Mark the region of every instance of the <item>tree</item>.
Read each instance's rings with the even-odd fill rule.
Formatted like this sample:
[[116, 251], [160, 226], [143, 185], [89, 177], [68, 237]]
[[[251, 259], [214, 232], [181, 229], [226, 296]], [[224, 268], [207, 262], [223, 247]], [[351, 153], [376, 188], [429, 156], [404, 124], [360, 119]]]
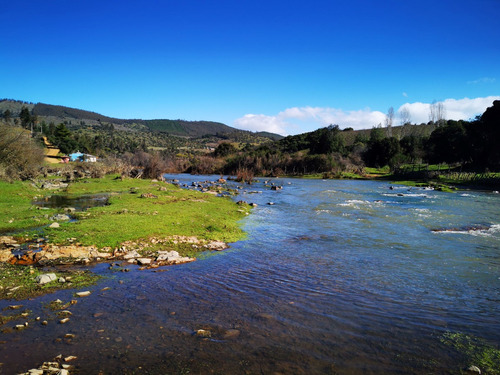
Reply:
[[309, 147], [311, 154], [328, 154], [336, 152], [342, 153], [345, 151], [344, 146], [344, 140], [340, 133], [340, 129], [338, 125], [331, 125], [326, 128], [322, 128], [315, 131], [309, 134], [308, 137]]
[[55, 128], [53, 142], [63, 153], [67, 154], [72, 152], [77, 147], [76, 142], [72, 139], [70, 131], [66, 127], [62, 122]]
[[442, 102], [436, 102], [435, 100], [430, 104], [429, 121], [439, 126], [443, 124], [446, 115], [444, 105]]
[[467, 138], [466, 130], [462, 121], [457, 121], [449, 120], [447, 124], [434, 130], [430, 136], [428, 143], [429, 155], [429, 160], [433, 163], [440, 163], [444, 162], [448, 163], [465, 162], [470, 158], [470, 152], [469, 147], [470, 143]]
[[17, 126], [12, 126], [0, 125], [0, 178], [15, 179], [19, 178], [26, 179], [33, 177], [38, 173], [39, 168], [43, 161], [43, 151], [23, 129]]
[[236, 148], [232, 143], [226, 142], [222, 142], [224, 143], [219, 144], [215, 150], [214, 152], [214, 156], [219, 157], [225, 157], [236, 152]]
[[411, 114], [409, 110], [406, 106], [404, 106], [399, 110], [400, 124], [402, 125], [406, 125], [411, 123]]
[[388, 110], [388, 112], [386, 116], [386, 125], [387, 131], [386, 133], [387, 137], [391, 137], [392, 135], [392, 129], [394, 117], [394, 108], [391, 106]]
[[31, 123], [31, 116], [30, 112], [26, 106], [23, 106], [20, 112], [19, 117], [21, 121], [21, 126], [24, 128], [28, 128]]
[[4, 111], [3, 116], [4, 119], [6, 123], [9, 123], [12, 116], [12, 114], [10, 110], [8, 109]]

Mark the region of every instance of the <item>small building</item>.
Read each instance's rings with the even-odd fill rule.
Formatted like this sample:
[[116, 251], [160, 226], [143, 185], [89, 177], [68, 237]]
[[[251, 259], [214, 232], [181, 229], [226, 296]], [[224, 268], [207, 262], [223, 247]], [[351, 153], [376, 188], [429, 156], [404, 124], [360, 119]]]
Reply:
[[97, 162], [97, 157], [89, 154], [84, 154], [83, 160], [86, 162]]
[[75, 161], [83, 161], [83, 158], [84, 154], [78, 151], [69, 155], [70, 161], [74, 162]]
[[97, 162], [97, 157], [93, 155], [81, 153], [81, 152], [78, 151], [69, 155], [70, 161], [77, 162]]

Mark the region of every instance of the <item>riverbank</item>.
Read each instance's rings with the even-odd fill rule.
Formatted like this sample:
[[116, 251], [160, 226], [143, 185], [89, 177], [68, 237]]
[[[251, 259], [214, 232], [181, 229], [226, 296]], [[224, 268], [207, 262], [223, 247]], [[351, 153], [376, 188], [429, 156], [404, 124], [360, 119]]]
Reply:
[[[53, 267], [63, 264], [86, 264], [105, 261], [124, 261], [149, 268], [192, 261], [203, 251], [227, 249], [227, 244], [243, 238], [244, 234], [238, 223], [250, 210], [249, 204], [238, 205], [228, 198], [215, 197], [217, 193], [222, 191], [222, 187], [214, 187], [210, 194], [184, 190], [174, 185], [155, 180], [139, 180], [110, 175], [103, 178], [83, 179], [67, 184], [36, 184], [28, 182], [0, 183], [0, 261], [7, 265], [0, 267], [0, 276], [9, 281], [0, 294], [1, 298], [24, 298], [68, 286], [68, 284], [53, 282], [42, 287], [34, 281], [40, 267]], [[77, 199], [82, 197], [88, 201], [88, 208], [76, 206]], [[24, 275], [26, 271], [26, 266], [34, 266], [28, 276]], [[100, 205], [91, 204], [96, 197], [102, 201]], [[13, 270], [16, 265], [22, 267], [18, 273]], [[21, 279], [12, 278], [18, 274], [24, 274]], [[19, 288], [11, 291], [15, 284], [19, 284]], [[50, 186], [49, 190], [39, 186]], [[62, 202], [59, 206], [53, 202]]]

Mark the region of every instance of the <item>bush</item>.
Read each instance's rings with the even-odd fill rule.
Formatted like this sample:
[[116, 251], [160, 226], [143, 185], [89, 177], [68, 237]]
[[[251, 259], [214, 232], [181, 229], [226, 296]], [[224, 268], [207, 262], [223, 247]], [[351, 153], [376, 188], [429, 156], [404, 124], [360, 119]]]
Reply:
[[13, 126], [4, 124], [0, 124], [0, 178], [7, 180], [23, 179], [23, 180], [32, 178], [39, 174], [40, 168], [43, 162], [44, 156], [42, 148], [34, 142], [29, 132], [17, 126]]

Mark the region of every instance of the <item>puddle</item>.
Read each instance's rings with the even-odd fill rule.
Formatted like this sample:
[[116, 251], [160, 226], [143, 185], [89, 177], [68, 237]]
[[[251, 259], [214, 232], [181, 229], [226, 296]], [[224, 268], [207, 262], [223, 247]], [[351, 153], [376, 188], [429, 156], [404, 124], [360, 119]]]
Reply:
[[51, 208], [73, 208], [77, 211], [84, 211], [90, 208], [95, 207], [99, 207], [108, 205], [109, 194], [95, 194], [91, 195], [82, 195], [75, 197], [68, 196], [64, 195], [53, 195], [42, 198], [42, 199], [33, 201], [32, 204], [38, 207]]

